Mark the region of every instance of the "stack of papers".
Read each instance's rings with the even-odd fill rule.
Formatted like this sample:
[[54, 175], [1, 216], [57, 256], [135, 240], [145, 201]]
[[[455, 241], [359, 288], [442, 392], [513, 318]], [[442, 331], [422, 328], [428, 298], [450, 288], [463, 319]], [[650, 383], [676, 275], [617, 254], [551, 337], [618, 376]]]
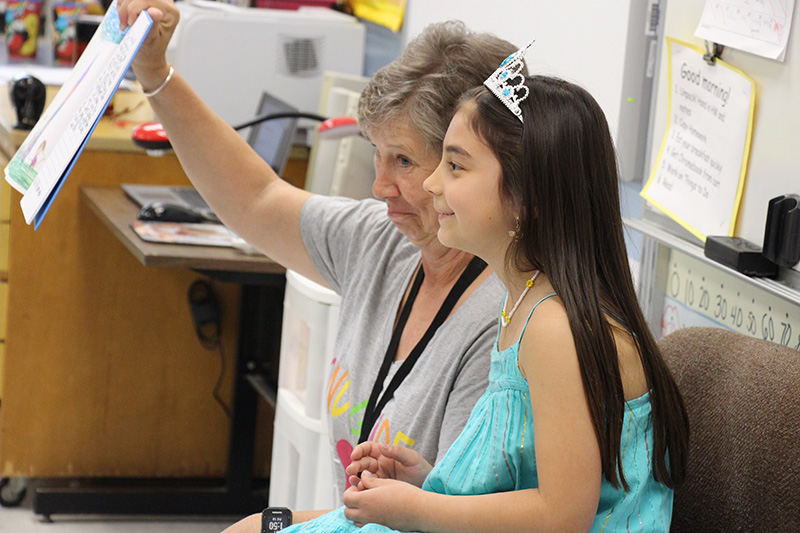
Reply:
[[185, 223], [136, 220], [130, 225], [140, 238], [148, 242], [228, 247], [233, 247], [240, 238], [222, 224], [204, 223]]

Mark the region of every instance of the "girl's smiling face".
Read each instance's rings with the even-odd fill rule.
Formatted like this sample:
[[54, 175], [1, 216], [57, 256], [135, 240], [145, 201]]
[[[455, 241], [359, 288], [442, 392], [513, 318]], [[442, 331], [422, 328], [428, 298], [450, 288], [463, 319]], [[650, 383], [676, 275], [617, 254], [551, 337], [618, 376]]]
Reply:
[[515, 216], [501, 200], [500, 189], [502, 174], [500, 163], [492, 151], [475, 132], [470, 124], [470, 113], [474, 104], [468, 102], [458, 110], [451, 122], [444, 140], [442, 160], [434, 172], [424, 183], [424, 187], [433, 197], [433, 206], [439, 214], [439, 224], [438, 239], [446, 246], [461, 249], [477, 255], [490, 262], [495, 258], [502, 260], [511, 238], [507, 232], [513, 229]]

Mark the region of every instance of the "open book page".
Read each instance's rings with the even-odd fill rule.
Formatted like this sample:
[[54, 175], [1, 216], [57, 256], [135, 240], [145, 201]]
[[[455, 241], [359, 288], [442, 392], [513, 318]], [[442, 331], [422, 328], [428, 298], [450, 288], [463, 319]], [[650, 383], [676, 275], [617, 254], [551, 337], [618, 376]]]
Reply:
[[125, 32], [120, 30], [115, 0], [110, 6], [101, 24], [67, 80], [5, 169], [6, 182], [23, 194], [21, 205], [26, 222], [38, 227], [113, 96], [153, 22], [145, 11]]

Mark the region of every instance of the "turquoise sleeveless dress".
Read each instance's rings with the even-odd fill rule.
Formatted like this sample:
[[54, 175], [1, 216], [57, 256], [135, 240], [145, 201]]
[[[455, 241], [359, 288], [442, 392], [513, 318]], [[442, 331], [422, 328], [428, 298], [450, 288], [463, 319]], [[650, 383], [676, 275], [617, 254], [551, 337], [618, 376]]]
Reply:
[[[492, 351], [489, 387], [476, 404], [464, 429], [443, 458], [432, 470], [423, 484], [423, 489], [432, 492], [454, 495], [474, 495], [534, 488], [538, 487], [538, 477], [534, 448], [534, 422], [532, 418], [528, 384], [518, 367], [519, 341], [500, 353], [496, 342]], [[649, 393], [627, 403], [621, 435], [623, 469], [631, 490], [614, 489], [603, 477], [598, 509], [591, 532], [627, 532], [631, 531], [668, 532], [671, 520], [673, 491], [654, 479], [650, 452], [653, 434]], [[342, 507], [313, 521], [293, 526], [283, 531], [309, 531], [335, 533], [354, 532], [388, 532], [393, 530], [373, 523], [359, 528], [345, 518]], [[529, 321], [538, 304], [556, 294], [550, 294], [535, 304], [528, 317]]]

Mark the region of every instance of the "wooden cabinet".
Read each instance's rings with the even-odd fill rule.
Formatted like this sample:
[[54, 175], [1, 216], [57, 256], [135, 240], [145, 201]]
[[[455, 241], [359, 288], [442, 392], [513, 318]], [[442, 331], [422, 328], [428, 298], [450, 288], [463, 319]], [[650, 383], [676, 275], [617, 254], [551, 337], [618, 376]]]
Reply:
[[[10, 228], [10, 202], [11, 188], [5, 180], [0, 179], [0, 401], [3, 397], [3, 373], [5, 354], [5, 345], [7, 314], [7, 299], [8, 259]], [[7, 161], [0, 151], [0, 163], [4, 167]]]
[[[225, 475], [229, 420], [211, 395], [222, 368], [220, 352], [206, 350], [197, 339], [187, 301], [187, 289], [201, 274], [189, 270], [146, 267], [139, 262], [80, 200], [79, 187], [83, 184], [107, 185], [129, 183], [189, 184], [175, 156], [150, 157], [130, 142], [130, 131], [148, 110], [145, 103], [134, 115], [102, 120], [38, 231], [25, 224], [19, 205], [20, 195], [7, 187], [2, 194], [2, 236], [7, 262], [0, 258], [0, 309], [7, 313], [2, 364], [2, 407], [0, 411], [0, 476], [53, 477], [129, 476], [134, 477], [217, 477]], [[239, 295], [238, 285], [212, 282], [221, 306], [224, 359], [228, 378], [233, 374]], [[25, 135], [8, 127], [12, 120], [6, 99], [0, 98], [0, 145], [8, 158]], [[230, 398], [230, 380], [223, 382], [221, 397]], [[133, 102], [142, 95], [129, 94]]]

